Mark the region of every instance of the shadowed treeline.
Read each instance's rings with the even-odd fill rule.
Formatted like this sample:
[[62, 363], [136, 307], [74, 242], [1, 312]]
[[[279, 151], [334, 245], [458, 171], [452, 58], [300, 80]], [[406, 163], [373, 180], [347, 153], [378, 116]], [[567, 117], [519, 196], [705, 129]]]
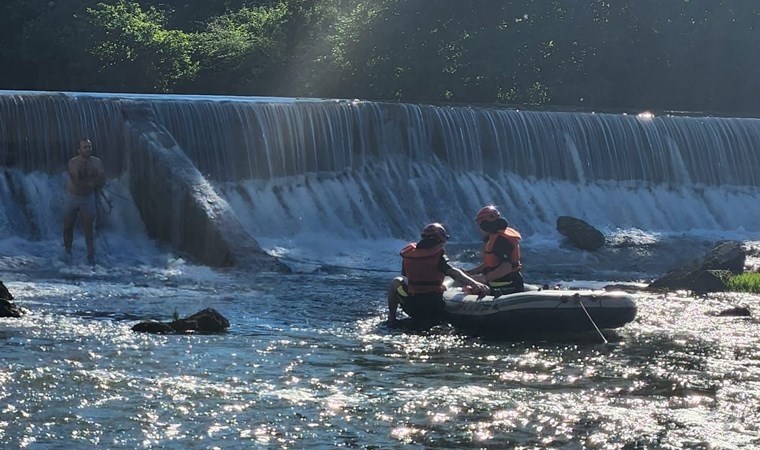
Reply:
[[759, 108], [760, 59], [751, 57], [760, 32], [760, 8], [754, 0], [697, 0], [670, 2], [639, 0], [570, 2], [521, 0], [507, 1], [485, 0], [258, 0], [72, 1], [6, 0], [0, 6], [0, 65], [11, 69], [0, 72], [0, 89], [221, 94], [370, 99], [423, 103], [457, 103], [546, 105], [618, 110], [642, 109], [702, 111], [727, 114], [754, 114]]

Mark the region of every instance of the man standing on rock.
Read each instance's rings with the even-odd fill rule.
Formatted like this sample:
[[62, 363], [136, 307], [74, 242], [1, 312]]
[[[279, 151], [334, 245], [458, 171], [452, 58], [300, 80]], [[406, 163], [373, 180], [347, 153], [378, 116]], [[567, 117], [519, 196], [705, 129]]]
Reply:
[[93, 229], [96, 213], [96, 190], [104, 186], [105, 182], [105, 175], [102, 163], [100, 159], [92, 155], [92, 143], [87, 137], [79, 140], [78, 155], [69, 160], [67, 167], [68, 174], [67, 189], [67, 197], [65, 205], [64, 228], [63, 235], [66, 258], [70, 260], [72, 248], [74, 227], [77, 215], [81, 214], [87, 249], [87, 259], [89, 264], [94, 264], [94, 240]]

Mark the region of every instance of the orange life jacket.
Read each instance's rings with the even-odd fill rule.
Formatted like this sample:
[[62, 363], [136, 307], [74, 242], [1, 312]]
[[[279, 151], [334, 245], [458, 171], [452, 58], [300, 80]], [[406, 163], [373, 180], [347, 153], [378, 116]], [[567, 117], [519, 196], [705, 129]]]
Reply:
[[511, 227], [493, 233], [489, 233], [488, 240], [484, 243], [483, 262], [486, 268], [493, 270], [497, 268], [501, 263], [498, 257], [493, 251], [496, 240], [500, 237], [507, 239], [512, 246], [512, 250], [509, 256], [510, 263], [512, 264], [512, 269], [509, 273], [521, 270], [520, 258], [521, 256], [519, 243], [521, 236], [519, 232]]
[[440, 272], [439, 265], [440, 259], [444, 252], [442, 243], [433, 247], [421, 249], [414, 243], [410, 243], [401, 250], [403, 268], [408, 281], [408, 290], [410, 294], [442, 292], [446, 289], [443, 285], [445, 274]]

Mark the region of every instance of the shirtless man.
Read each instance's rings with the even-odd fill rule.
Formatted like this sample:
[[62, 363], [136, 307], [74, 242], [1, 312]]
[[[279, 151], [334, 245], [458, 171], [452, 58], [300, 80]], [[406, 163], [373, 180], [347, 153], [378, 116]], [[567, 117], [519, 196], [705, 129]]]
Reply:
[[67, 194], [65, 209], [63, 238], [67, 258], [70, 258], [72, 249], [74, 227], [77, 215], [81, 213], [87, 249], [87, 259], [90, 264], [94, 264], [94, 245], [93, 226], [96, 214], [96, 189], [101, 188], [105, 183], [105, 175], [102, 163], [99, 158], [92, 156], [92, 145], [89, 139], [83, 138], [79, 141], [78, 155], [69, 160], [67, 167], [68, 171]]

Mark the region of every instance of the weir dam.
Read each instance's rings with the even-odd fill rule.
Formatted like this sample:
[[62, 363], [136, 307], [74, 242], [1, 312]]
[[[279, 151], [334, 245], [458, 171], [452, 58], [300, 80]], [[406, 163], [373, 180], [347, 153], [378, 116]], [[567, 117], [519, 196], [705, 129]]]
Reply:
[[91, 138], [96, 155], [103, 161], [121, 220], [111, 225], [120, 233], [143, 233], [206, 265], [225, 266], [242, 264], [277, 269], [277, 263], [258, 246], [258, 239], [288, 239], [318, 231], [347, 239], [415, 239], [421, 227], [434, 220], [445, 223], [454, 241], [471, 242], [479, 239], [472, 223], [474, 213], [484, 204], [495, 204], [526, 237], [554, 234], [556, 217], [570, 214], [603, 229], [640, 229], [665, 233], [688, 233], [694, 230], [730, 232], [750, 239], [760, 233], [760, 120], [749, 118], [696, 117], [531, 111], [501, 108], [399, 104], [352, 100], [0, 91], [0, 234], [27, 240], [60, 239], [65, 164], [75, 153], [80, 136]]

